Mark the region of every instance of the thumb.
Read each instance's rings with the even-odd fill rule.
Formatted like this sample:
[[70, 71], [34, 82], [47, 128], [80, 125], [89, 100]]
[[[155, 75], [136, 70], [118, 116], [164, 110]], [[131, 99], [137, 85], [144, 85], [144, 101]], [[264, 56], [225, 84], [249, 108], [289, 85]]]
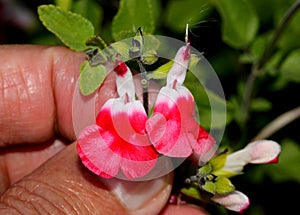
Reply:
[[24, 214], [47, 214], [45, 213], [54, 214], [158, 214], [167, 202], [171, 189], [172, 175], [167, 175], [154, 180], [138, 182], [128, 181], [124, 181], [117, 179], [110, 179], [104, 180], [90, 172], [82, 165], [77, 155], [74, 143], [49, 160], [34, 172], [13, 185], [0, 197], [0, 214], [13, 214], [17, 212]]

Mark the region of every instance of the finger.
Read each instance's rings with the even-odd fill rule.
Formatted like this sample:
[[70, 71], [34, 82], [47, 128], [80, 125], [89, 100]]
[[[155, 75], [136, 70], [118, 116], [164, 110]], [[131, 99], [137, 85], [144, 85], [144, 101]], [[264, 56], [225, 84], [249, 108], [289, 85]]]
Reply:
[[36, 146], [30, 146], [6, 149], [3, 149], [0, 154], [0, 193], [4, 192], [9, 186], [22, 178], [27, 175], [61, 150], [67, 146], [63, 141], [56, 139], [57, 140], [52, 140], [48, 143]]
[[71, 101], [73, 89], [79, 73], [80, 64], [85, 58], [82, 54], [73, 52], [66, 48], [60, 47], [9, 45], [0, 47], [0, 54], [2, 62], [0, 66], [0, 146], [18, 143], [29, 143], [47, 141], [54, 135], [54, 125], [56, 120], [62, 133], [69, 138], [72, 138], [71, 129]]
[[114, 180], [115, 185], [113, 190], [106, 188], [101, 178], [93, 174], [83, 167], [76, 153], [75, 144], [71, 144], [65, 149], [59, 153], [33, 173], [12, 186], [1, 196], [0, 210], [0, 214], [12, 214], [17, 211], [26, 214], [30, 214], [37, 213], [44, 214], [48, 213], [53, 214], [144, 214], [158, 214], [163, 207], [167, 200], [171, 189], [171, 179], [168, 175], [152, 181], [140, 182]]

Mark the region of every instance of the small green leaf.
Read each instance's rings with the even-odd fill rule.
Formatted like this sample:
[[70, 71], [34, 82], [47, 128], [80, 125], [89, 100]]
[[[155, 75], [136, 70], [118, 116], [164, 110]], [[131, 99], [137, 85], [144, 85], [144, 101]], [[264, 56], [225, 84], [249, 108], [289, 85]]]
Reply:
[[107, 72], [106, 68], [102, 65], [95, 66], [91, 66], [88, 61], [84, 61], [81, 66], [81, 69], [79, 83], [80, 89], [82, 94], [86, 96], [92, 93], [101, 85], [104, 80], [106, 76]]
[[53, 33], [67, 46], [72, 49], [76, 51], [82, 51], [87, 49], [86, 42], [94, 33], [94, 28], [90, 21], [77, 14], [69, 12], [70, 11], [65, 11], [53, 5], [43, 5], [38, 7], [38, 11], [39, 17], [43, 24], [49, 31]]
[[286, 80], [298, 83], [300, 83], [300, 49], [298, 49], [294, 51], [285, 59], [280, 68], [280, 76]]
[[216, 178], [215, 186], [215, 190], [217, 194], [227, 194], [232, 192], [235, 191], [235, 187], [234, 186], [228, 178], [223, 176], [221, 176]]
[[183, 188], [181, 189], [181, 193], [182, 193], [187, 196], [191, 197], [195, 199], [202, 200], [201, 194], [200, 193], [198, 189], [198, 188], [191, 186], [187, 188]]
[[250, 44], [253, 40], [257, 32], [259, 25], [259, 20], [256, 13], [254, 11], [248, 1], [244, 0], [211, 0], [216, 7], [220, 14], [222, 18], [222, 37], [224, 42], [231, 46], [235, 48], [243, 48]]
[[121, 0], [120, 2], [119, 9], [112, 22], [112, 35], [115, 41], [117, 41], [134, 36], [138, 28], [141, 27], [144, 34], [151, 34], [154, 32], [155, 24], [155, 12], [157, 4], [155, 4], [150, 0], [141, 1], [139, 0]]
[[265, 112], [270, 110], [271, 108], [272, 110], [272, 103], [269, 101], [263, 98], [256, 98], [251, 101], [251, 110], [258, 112]]

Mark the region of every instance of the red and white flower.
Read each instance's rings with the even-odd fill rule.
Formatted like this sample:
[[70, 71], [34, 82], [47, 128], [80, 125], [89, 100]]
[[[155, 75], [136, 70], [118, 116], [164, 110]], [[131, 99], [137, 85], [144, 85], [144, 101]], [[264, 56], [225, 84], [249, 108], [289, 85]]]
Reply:
[[154, 107], [153, 116], [146, 122], [146, 129], [151, 142], [159, 153], [172, 157], [188, 157], [194, 152], [198, 154], [203, 154], [209, 151], [215, 143], [215, 139], [208, 134], [197, 122], [195, 118], [195, 104], [193, 96], [187, 88], [182, 85], [185, 79], [187, 70], [190, 60], [190, 46], [187, 44], [179, 49], [174, 60], [174, 63], [168, 74], [166, 86], [161, 88], [157, 97]]
[[83, 130], [78, 139], [77, 149], [80, 157], [84, 165], [94, 173], [103, 177], [108, 178], [116, 176], [120, 170], [129, 179], [141, 177], [147, 174], [155, 165], [158, 154], [150, 143], [145, 130], [145, 124], [147, 120], [147, 115], [141, 102], [135, 99], [135, 90], [131, 72], [124, 62], [119, 62], [117, 67], [114, 69], [116, 76], [117, 89], [119, 97], [110, 99], [105, 103], [98, 114], [95, 125], [91, 125]]

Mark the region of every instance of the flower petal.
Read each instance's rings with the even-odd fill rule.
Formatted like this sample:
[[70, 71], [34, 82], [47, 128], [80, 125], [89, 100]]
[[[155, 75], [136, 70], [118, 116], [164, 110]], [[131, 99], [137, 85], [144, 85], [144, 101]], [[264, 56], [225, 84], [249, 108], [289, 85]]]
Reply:
[[278, 157], [281, 151], [281, 147], [280, 146], [277, 142], [269, 140], [259, 140], [261, 141], [256, 141], [248, 144], [245, 148], [245, 150], [249, 150], [250, 154], [250, 159], [251, 157], [250, 163], [256, 164], [265, 163], [273, 163], [278, 161]]
[[198, 124], [195, 119], [194, 99], [188, 89], [180, 85], [177, 90], [167, 87], [163, 87], [158, 94], [154, 109], [154, 115], [146, 122], [146, 129], [151, 142], [158, 152], [171, 157], [186, 157], [192, 154], [194, 149], [195, 153], [203, 154], [210, 150], [216, 141], [201, 127]]
[[242, 213], [243, 211], [247, 209], [250, 204], [250, 202], [247, 196], [239, 191], [238, 191], [231, 192], [233, 193], [222, 195], [215, 195], [210, 199], [213, 201], [221, 205], [230, 210]]
[[132, 102], [133, 99], [134, 101], [135, 95], [135, 89], [131, 71], [130, 70], [123, 61], [119, 61], [114, 69], [114, 70], [116, 74], [116, 80], [117, 90], [119, 97], [123, 97], [123, 99], [126, 94]]
[[103, 140], [100, 134], [100, 127], [96, 125], [92, 125], [87, 127], [81, 132], [79, 137], [77, 141], [77, 150], [82, 162], [88, 169], [96, 174], [106, 178], [110, 178], [115, 176], [118, 172], [120, 163], [120, 157], [114, 155], [113, 151], [109, 150], [106, 144], [103, 144]]
[[269, 163], [276, 162], [280, 153], [281, 149], [280, 145], [277, 143], [273, 141], [269, 140], [260, 140], [248, 144], [246, 147], [240, 150], [228, 155], [227, 158], [226, 162], [223, 168], [224, 170], [228, 170], [232, 172], [240, 172], [242, 171], [244, 166], [249, 163], [256, 164]]
[[203, 155], [211, 151], [215, 145], [216, 141], [210, 134], [199, 125], [198, 131], [197, 142], [192, 142], [194, 143], [192, 146], [196, 154]]
[[182, 125], [182, 117], [179, 108], [177, 104], [177, 99], [179, 95], [177, 91], [173, 89], [169, 89], [168, 87], [163, 87], [158, 94], [154, 109], [154, 113], [152, 117], [148, 120], [146, 124], [146, 128], [149, 138], [151, 142], [158, 152], [168, 156], [180, 157], [184, 157], [188, 156], [193, 152], [189, 144], [188, 145], [189, 141], [185, 141], [188, 135], [182, 133], [184, 128]]
[[167, 80], [167, 84], [166, 86], [170, 88], [174, 88], [174, 84], [182, 85], [184, 81], [186, 76], [186, 72], [188, 68], [190, 60], [190, 46], [188, 45], [184, 46], [183, 46], [178, 50], [176, 55], [174, 59], [174, 62], [169, 72], [168, 73]]
[[[111, 105], [110, 109], [111, 113], [111, 124], [112, 122], [114, 132], [120, 137], [124, 140], [131, 143], [131, 144], [141, 146], [145, 146], [150, 145], [148, 138], [145, 131], [145, 124], [148, 118], [145, 111], [143, 106], [140, 101], [134, 101], [126, 103], [123, 102], [122, 99], [113, 99], [110, 105]], [[102, 115], [99, 114], [99, 116], [97, 119], [97, 124], [103, 122]]]
[[108, 100], [101, 109], [97, 117], [97, 125], [90, 126], [83, 130], [78, 139], [78, 144], [77, 148], [83, 163], [92, 171], [97, 174], [107, 178], [116, 176], [120, 168], [124, 175], [129, 179], [145, 176], [154, 167], [158, 155], [149, 142], [145, 132], [145, 122], [147, 117], [142, 106], [140, 106], [138, 101], [130, 102], [124, 104], [120, 98]]

